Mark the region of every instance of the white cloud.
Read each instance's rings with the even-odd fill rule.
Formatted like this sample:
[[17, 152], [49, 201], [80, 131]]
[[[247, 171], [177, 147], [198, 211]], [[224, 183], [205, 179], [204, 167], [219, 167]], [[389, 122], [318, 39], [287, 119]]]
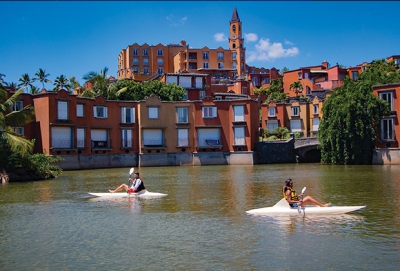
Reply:
[[288, 45], [293, 45], [293, 43], [292, 42], [285, 39], [284, 43]]
[[265, 39], [261, 38], [255, 46], [255, 50], [252, 51], [248, 50], [246, 58], [247, 62], [258, 61], [272, 61], [279, 58], [290, 57], [296, 56], [299, 54], [299, 50], [297, 47], [293, 47], [286, 49], [283, 47], [282, 43], [276, 43], [278, 42], [271, 43], [269, 39]]
[[172, 14], [170, 14], [170, 15], [166, 17], [167, 21], [169, 21], [170, 25], [173, 26], [177, 26], [184, 25], [188, 18], [187, 16], [183, 17], [180, 19], [176, 19], [174, 15]]
[[254, 42], [258, 40], [258, 35], [254, 33], [250, 33], [246, 34], [245, 32], [244, 36], [245, 34], [245, 38], [247, 42]]
[[228, 39], [225, 35], [224, 33], [218, 33], [214, 34], [214, 37], [215, 41], [220, 42], [224, 42], [228, 40]]

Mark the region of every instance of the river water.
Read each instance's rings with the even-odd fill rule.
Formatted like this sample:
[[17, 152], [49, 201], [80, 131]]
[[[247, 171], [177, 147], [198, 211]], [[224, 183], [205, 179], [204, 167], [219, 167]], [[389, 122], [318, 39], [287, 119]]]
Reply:
[[[124, 198], [111, 200], [91, 197], [87, 192], [104, 192], [125, 182], [129, 176], [129, 168], [71, 171], [64, 172], [62, 176], [52, 180], [23, 183], [12, 183], [0, 186], [0, 270], [290, 270], [397, 270], [400, 265], [400, 166], [340, 166], [313, 164], [280, 164], [276, 165], [173, 167], [150, 167], [138, 169], [149, 191], [167, 193], [167, 197], [155, 199]], [[334, 205], [367, 205], [366, 209], [351, 214], [324, 216], [291, 216], [271, 217], [246, 215], [245, 210], [271, 206], [281, 199], [281, 188], [286, 178], [293, 178], [295, 190], [300, 191], [303, 186], [307, 187], [306, 193], [323, 202], [330, 202]]]

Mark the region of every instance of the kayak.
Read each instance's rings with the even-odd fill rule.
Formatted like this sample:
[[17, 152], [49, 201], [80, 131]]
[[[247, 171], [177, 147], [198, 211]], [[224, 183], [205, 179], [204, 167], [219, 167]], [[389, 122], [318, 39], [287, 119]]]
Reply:
[[308, 205], [304, 207], [290, 207], [285, 198], [283, 198], [277, 203], [273, 206], [246, 211], [247, 214], [256, 215], [296, 215], [301, 214], [314, 215], [320, 215], [341, 214], [351, 212], [365, 208], [367, 206], [337, 206], [321, 207], [313, 205]]
[[141, 198], [157, 198], [167, 196], [167, 194], [152, 192], [146, 191], [148, 190], [144, 190], [137, 193], [129, 193], [125, 192], [109, 193], [110, 192], [104, 193], [95, 193], [89, 192], [90, 195], [98, 197], [120, 198], [136, 197]]

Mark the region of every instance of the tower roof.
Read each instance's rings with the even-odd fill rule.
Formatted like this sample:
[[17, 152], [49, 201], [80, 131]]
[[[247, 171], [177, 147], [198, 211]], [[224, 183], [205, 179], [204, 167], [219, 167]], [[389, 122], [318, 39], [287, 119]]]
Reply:
[[231, 20], [232, 21], [240, 22], [239, 16], [235, 5]]

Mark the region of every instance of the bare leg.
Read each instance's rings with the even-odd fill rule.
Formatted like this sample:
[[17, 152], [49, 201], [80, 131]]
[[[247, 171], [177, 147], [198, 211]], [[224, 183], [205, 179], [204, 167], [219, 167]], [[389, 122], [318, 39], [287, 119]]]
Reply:
[[303, 206], [304, 206], [308, 203], [313, 203], [311, 204], [317, 205], [321, 207], [327, 207], [331, 205], [331, 203], [323, 204], [319, 202], [310, 196], [306, 196], [303, 200]]
[[121, 184], [119, 187], [114, 190], [109, 190], [110, 193], [113, 193], [118, 192], [123, 190], [128, 191], [129, 187], [129, 186], [125, 184]]

